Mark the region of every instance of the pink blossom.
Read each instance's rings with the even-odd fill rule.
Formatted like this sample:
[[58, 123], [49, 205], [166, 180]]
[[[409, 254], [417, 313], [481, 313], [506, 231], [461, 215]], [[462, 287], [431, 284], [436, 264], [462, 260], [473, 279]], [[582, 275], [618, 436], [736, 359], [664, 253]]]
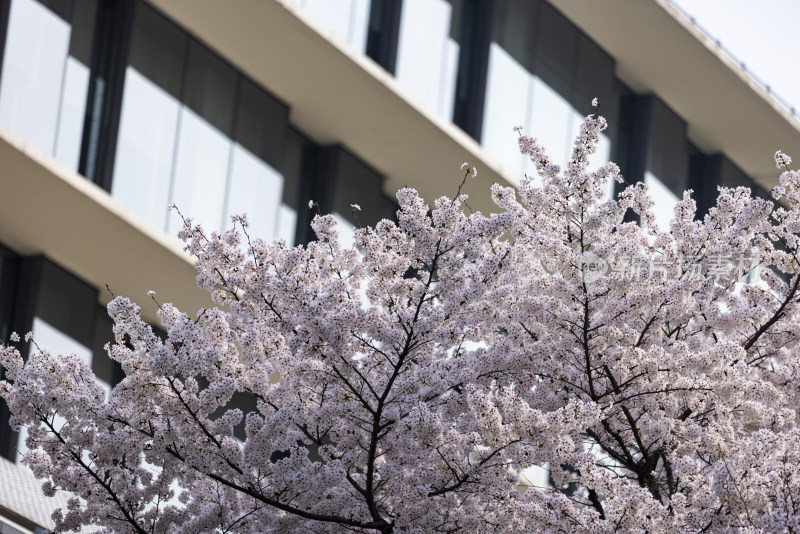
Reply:
[[[108, 303], [115, 341], [105, 348], [126, 375], [108, 396], [80, 357], [52, 355], [36, 347], [26, 359], [12, 345], [0, 348], [5, 377], [0, 386], [14, 426], [29, 429], [25, 462], [44, 483], [44, 493], [67, 490], [76, 497], [54, 516], [59, 533], [89, 526], [116, 532], [663, 532], [783, 532], [800, 525], [800, 389], [796, 388], [800, 370], [800, 174], [786, 169], [775, 192], [786, 202], [778, 207], [743, 188], [721, 188], [715, 205], [699, 220], [690, 191], [677, 202], [668, 231], [654, 225], [653, 198], [644, 183], [630, 185], [615, 199], [606, 198], [607, 181], [622, 178], [614, 163], [588, 170], [607, 121], [593, 114], [584, 119], [566, 167], [557, 166], [537, 139], [519, 134], [519, 147], [540, 176], [523, 178], [518, 190], [495, 184], [490, 191], [498, 211], [488, 216], [465, 209], [466, 194], [426, 203], [413, 188], [399, 190], [397, 219], [356, 231], [354, 248], [342, 247], [333, 215], [316, 216], [312, 225], [318, 239], [301, 248], [246, 238], [235, 228], [208, 237], [188, 219], [179, 236], [196, 260], [197, 282], [216, 304], [193, 316], [167, 303], [158, 310], [164, 340], [142, 319], [138, 305], [121, 296]], [[546, 488], [523, 488], [531, 468], [546, 472]], [[733, 265], [759, 265], [762, 281], [752, 284], [747, 270]], [[641, 224], [625, 221], [627, 209], [638, 214]]]

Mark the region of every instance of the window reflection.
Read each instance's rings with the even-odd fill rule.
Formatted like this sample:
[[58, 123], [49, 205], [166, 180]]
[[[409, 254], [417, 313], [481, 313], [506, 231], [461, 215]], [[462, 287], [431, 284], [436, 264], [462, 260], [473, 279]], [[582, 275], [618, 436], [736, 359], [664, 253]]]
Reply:
[[269, 239], [281, 236], [293, 245], [296, 222], [295, 204], [285, 205], [284, 198], [283, 157], [289, 110], [263, 90], [242, 76], [223, 60], [144, 3], [137, 6], [131, 46], [131, 60], [126, 73], [112, 191], [112, 195], [159, 228], [175, 235], [182, 223], [180, 216], [167, 214], [167, 205], [175, 203], [186, 216], [202, 224], [207, 231], [217, 231], [230, 225], [229, 216], [246, 212], [252, 225], [252, 235]]
[[188, 38], [184, 33], [145, 4], [138, 4], [135, 16], [130, 53], [130, 63], [126, 71], [111, 194], [117, 199], [160, 229], [165, 229], [169, 200], [180, 105], [179, 99]]
[[235, 142], [232, 149], [229, 187], [224, 224], [229, 224], [230, 215], [246, 213], [251, 227], [249, 234], [267, 239], [284, 237], [290, 245], [294, 243], [295, 217], [285, 219], [286, 215], [295, 216], [294, 203], [287, 206], [284, 201], [284, 178], [278, 170], [284, 167], [284, 153], [286, 146], [286, 123], [288, 119], [288, 110], [249, 80], [241, 79], [236, 115]]
[[653, 211], [657, 227], [661, 230], [665, 231], [669, 229], [669, 224], [673, 216], [673, 209], [680, 199], [677, 195], [650, 171], [646, 171], [644, 181], [644, 183], [648, 186], [649, 192], [654, 201]]
[[[222, 218], [226, 188], [226, 180], [231, 150], [231, 143], [229, 138], [186, 106], [181, 111], [171, 203], [176, 204], [185, 215], [202, 224], [206, 231], [220, 230], [223, 224]], [[182, 225], [182, 221], [175, 213], [169, 217], [167, 232], [175, 235]]]
[[170, 185], [180, 107], [179, 102], [167, 92], [131, 67], [127, 67], [125, 91], [124, 91], [113, 180], [110, 194], [161, 230], [165, 228]]
[[35, 0], [15, 0], [11, 3], [2, 76], [0, 80], [0, 122], [16, 132], [51, 156], [54, 150], [65, 65], [68, 52], [70, 33], [70, 23], [61, 16]]
[[66, 59], [63, 85], [55, 146], [54, 157], [72, 170], [78, 170], [85, 116], [85, 111], [90, 78], [91, 51], [96, 12], [96, 1], [81, 1], [75, 3], [72, 12], [72, 29], [69, 48], [69, 55]]
[[[493, 42], [490, 46], [486, 96], [481, 143], [491, 155], [495, 157], [509, 173], [516, 175], [520, 173], [522, 160], [516, 140], [517, 134], [512, 130], [516, 126], [527, 126], [529, 122], [528, 112], [529, 102], [532, 96], [530, 73], [502, 47]], [[531, 132], [526, 128], [526, 134]]]
[[451, 36], [452, 6], [447, 0], [403, 0], [397, 53], [396, 74], [397, 80], [425, 107], [448, 119], [452, 118], [459, 53], [459, 46]]
[[[526, 134], [536, 138], [555, 162], [564, 168], [570, 159], [573, 144], [586, 114], [596, 112], [590, 105], [592, 97], [613, 101], [618, 100], [613, 82], [613, 60], [578, 31], [576, 27], [546, 2], [523, 0], [498, 0], [493, 39], [490, 45], [481, 144], [513, 175], [525, 174], [536, 178], [535, 166], [519, 154], [514, 126], [522, 126]], [[590, 171], [609, 161], [612, 147], [611, 138], [608, 132], [602, 134], [597, 151], [589, 160]], [[615, 124], [617, 106], [611, 103], [612, 116], [607, 116], [608, 123]], [[606, 195], [610, 197], [613, 192], [613, 184], [608, 184]], [[594, 85], [590, 73], [601, 81]]]
[[72, 0], [13, 0], [10, 7], [2, 75], [0, 79], [0, 122], [22, 136], [27, 141], [73, 170], [78, 169], [90, 72], [91, 45], [94, 27], [96, 0], [86, 0], [73, 4]]

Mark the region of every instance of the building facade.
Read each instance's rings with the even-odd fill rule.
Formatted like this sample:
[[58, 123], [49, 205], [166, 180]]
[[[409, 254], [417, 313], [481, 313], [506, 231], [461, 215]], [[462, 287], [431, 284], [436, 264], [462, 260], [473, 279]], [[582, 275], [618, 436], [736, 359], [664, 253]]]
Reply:
[[[195, 285], [192, 266], [175, 237], [181, 219], [166, 209], [172, 203], [212, 232], [226, 227], [231, 215], [247, 212], [255, 235], [299, 245], [309, 240], [310, 198], [351, 228], [350, 203], [363, 206], [362, 222], [372, 224], [395, 213], [394, 190], [410, 184], [428, 198], [453, 194], [460, 181], [458, 165], [465, 160], [479, 167], [479, 179], [466, 185], [472, 207], [490, 212], [489, 186], [493, 181], [516, 186], [521, 176], [535, 171], [518, 153], [515, 126], [538, 138], [557, 161], [566, 164], [574, 135], [596, 96], [609, 123], [593, 165], [616, 160], [629, 182], [645, 181], [655, 193], [657, 218], [663, 225], [684, 189], [693, 188], [701, 213], [713, 205], [718, 185], [753, 187], [761, 196], [776, 180], [771, 154], [800, 142], [799, 124], [664, 0], [611, 0], [596, 4], [573, 0], [238, 0], [235, 4], [210, 0], [0, 0], [0, 247], [0, 340], [7, 342], [11, 333], [32, 331], [39, 347], [82, 355], [108, 390], [121, 379], [121, 370], [102, 350], [112, 331], [103, 305], [116, 293], [144, 302], [147, 289], [191, 312], [208, 303]], [[4, 405], [0, 416], [0, 533], [32, 532], [47, 527], [53, 502], [38, 496], [17, 463], [25, 438], [10, 430]], [[143, 316], [156, 325], [155, 307], [144, 305]]]

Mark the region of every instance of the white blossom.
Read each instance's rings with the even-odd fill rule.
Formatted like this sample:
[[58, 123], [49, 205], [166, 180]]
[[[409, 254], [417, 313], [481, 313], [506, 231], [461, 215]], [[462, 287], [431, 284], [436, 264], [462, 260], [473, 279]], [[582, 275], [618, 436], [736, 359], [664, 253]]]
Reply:
[[774, 154], [774, 158], [776, 165], [776, 167], [780, 169], [782, 167], [787, 167], [792, 161], [791, 157], [779, 150]]
[[[607, 122], [592, 114], [584, 119], [566, 167], [556, 165], [538, 141], [519, 132], [520, 151], [533, 162], [540, 179], [525, 177], [517, 190], [495, 184], [491, 191], [497, 214], [466, 213], [463, 195], [438, 198], [429, 206], [413, 188], [399, 190], [397, 219], [356, 231], [354, 247], [343, 248], [333, 215], [317, 215], [311, 223], [318, 239], [301, 248], [242, 237], [236, 228], [209, 237], [187, 218], [179, 235], [196, 261], [198, 285], [210, 293], [215, 305], [192, 316], [167, 303], [158, 310], [164, 340], [142, 320], [138, 306], [121, 296], [108, 303], [116, 340], [105, 348], [126, 374], [108, 397], [78, 356], [55, 356], [36, 346], [25, 360], [15, 346], [0, 347], [5, 376], [0, 391], [11, 411], [11, 425], [29, 428], [25, 462], [44, 483], [43, 492], [70, 491], [76, 498], [54, 516], [58, 533], [92, 525], [110, 532], [475, 532], [791, 532], [800, 525], [800, 430], [798, 426], [800, 359], [800, 174], [786, 169], [776, 190], [785, 203], [778, 207], [743, 188], [721, 189], [716, 203], [701, 220], [689, 191], [677, 202], [668, 231], [655, 227], [650, 193], [644, 184], [628, 185], [616, 200], [605, 199], [606, 181], [622, 178], [612, 162], [590, 172], [588, 164]], [[525, 471], [549, 465], [550, 487], [519, 491]], [[762, 283], [746, 285], [744, 264], [760, 266]], [[641, 225], [624, 220], [628, 209], [638, 214]], [[590, 263], [604, 268], [587, 276]]]

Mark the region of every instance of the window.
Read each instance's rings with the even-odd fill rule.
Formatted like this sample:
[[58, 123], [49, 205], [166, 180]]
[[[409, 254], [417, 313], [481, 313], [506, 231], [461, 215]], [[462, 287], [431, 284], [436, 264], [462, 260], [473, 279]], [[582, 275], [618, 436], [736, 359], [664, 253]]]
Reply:
[[137, 6], [133, 27], [129, 64], [126, 72], [111, 194], [117, 199], [160, 229], [165, 229], [179, 116], [183, 69], [189, 38], [178, 28], [144, 3]]
[[686, 136], [686, 123], [655, 96], [647, 97], [650, 107], [650, 120], [647, 150], [647, 164], [643, 180], [650, 188], [655, 203], [654, 210], [658, 225], [663, 228], [667, 228], [673, 214], [673, 207], [681, 197], [688, 184], [689, 162], [688, 146]]
[[[218, 230], [225, 226], [223, 215], [226, 181], [231, 153], [231, 139], [237, 78], [235, 71], [218, 57], [196, 41], [190, 41], [184, 90], [184, 102], [179, 119], [174, 171], [170, 203], [175, 203], [185, 215], [202, 224], [207, 231]], [[173, 215], [169, 220], [167, 232], [174, 235], [182, 225], [181, 219]]]
[[133, 25], [129, 64], [126, 71], [114, 172], [111, 194], [160, 229], [174, 235], [182, 224], [181, 217], [168, 215], [167, 206], [175, 203], [186, 217], [191, 217], [209, 232], [230, 226], [230, 215], [248, 213], [253, 235], [269, 239], [283, 237], [294, 244], [297, 205], [284, 202], [286, 198], [296, 201], [295, 193], [285, 193], [283, 170], [288, 108], [238, 72], [224, 60], [144, 3], [138, 3]]
[[390, 73], [394, 74], [396, 69], [397, 50], [399, 27], [401, 14], [402, 0], [372, 0], [370, 10], [367, 35], [366, 49], [365, 53]]
[[11, 0], [0, 84], [0, 122], [19, 134], [28, 141], [74, 170], [78, 168], [89, 79], [89, 61], [96, 3], [92, 1], [73, 2], [69, 0], [50, 0], [46, 2], [34, 0]]
[[459, 56], [459, 45], [451, 36], [452, 4], [445, 0], [403, 0], [397, 54], [396, 75], [398, 82], [407, 89], [419, 101], [422, 106], [448, 119], [452, 118], [456, 79]]
[[[593, 112], [590, 99], [597, 97], [609, 103], [600, 110], [612, 124], [616, 122], [618, 110], [613, 60], [548, 3], [541, 1], [519, 0], [498, 0], [491, 43], [489, 47], [486, 80], [486, 96], [483, 114], [481, 143], [511, 174], [535, 176], [534, 165], [519, 155], [514, 127], [522, 126], [526, 134], [537, 138], [556, 163], [564, 167], [571, 156], [573, 142], [586, 115]], [[597, 152], [590, 161], [590, 168], [595, 168], [611, 159], [610, 131], [602, 135]], [[609, 185], [609, 197], [614, 187]]]
[[0, 342], [8, 342], [11, 331], [11, 325], [14, 302], [15, 292], [19, 282], [19, 257], [11, 251], [0, 245]]
[[230, 179], [224, 219], [236, 214], [247, 213], [252, 235], [267, 238], [284, 238], [290, 245], [294, 243], [296, 220], [296, 200], [294, 195], [287, 204], [283, 188], [288, 187], [278, 169], [283, 168], [286, 132], [285, 125], [288, 119], [288, 110], [249, 80], [243, 79], [240, 86], [235, 133], [231, 158]]

